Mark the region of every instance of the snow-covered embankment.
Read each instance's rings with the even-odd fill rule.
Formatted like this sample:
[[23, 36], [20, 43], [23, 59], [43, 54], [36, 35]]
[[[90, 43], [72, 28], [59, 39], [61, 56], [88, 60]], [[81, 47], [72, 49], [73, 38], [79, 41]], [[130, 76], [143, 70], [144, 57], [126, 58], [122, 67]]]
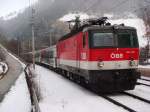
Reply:
[[[26, 80], [25, 75], [23, 69], [22, 70], [19, 76], [14, 85], [12, 85], [11, 89], [9, 91], [5, 96], [3, 100], [0, 104], [0, 112], [31, 112], [31, 104], [30, 95], [28, 89]], [[10, 53], [7, 54], [13, 57], [13, 58], [21, 64], [22, 68], [26, 67], [25, 66], [21, 61]], [[7, 52], [6, 48], [5, 51]]]

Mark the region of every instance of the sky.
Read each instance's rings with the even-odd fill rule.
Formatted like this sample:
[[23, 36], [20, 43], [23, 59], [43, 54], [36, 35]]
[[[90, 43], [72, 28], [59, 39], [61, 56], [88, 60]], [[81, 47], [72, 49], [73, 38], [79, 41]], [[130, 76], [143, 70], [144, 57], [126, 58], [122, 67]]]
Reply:
[[[18, 11], [23, 9], [27, 7], [28, 5], [29, 7], [29, 0], [0, 0], [0, 16], [5, 16], [12, 12], [13, 12], [17, 11], [18, 13]], [[38, 1], [36, 0], [31, 0], [31, 3]]]

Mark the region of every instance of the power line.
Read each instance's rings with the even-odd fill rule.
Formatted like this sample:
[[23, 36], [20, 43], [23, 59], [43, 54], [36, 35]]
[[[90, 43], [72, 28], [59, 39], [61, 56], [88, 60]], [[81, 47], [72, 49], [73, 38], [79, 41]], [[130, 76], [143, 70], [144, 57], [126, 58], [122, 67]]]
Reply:
[[90, 9], [96, 5], [98, 5], [96, 4], [100, 1], [98, 0], [96, 2], [86, 9], [83, 11], [86, 12], [90, 10]]
[[[123, 5], [131, 0], [125, 0], [125, 1], [123, 1], [113, 7], [113, 8], [112, 7], [110, 11], [112, 10], [114, 10], [122, 5]], [[150, 4], [145, 6], [142, 6], [143, 7], [137, 8], [138, 9], [132, 10], [131, 12], [137, 12], [139, 10], [145, 9], [146, 7], [150, 6]], [[146, 1], [148, 1], [146, 0]], [[134, 2], [135, 2], [135, 1]], [[149, 2], [150, 3], [150, 2]]]
[[146, 0], [145, 1], [146, 3], [150, 3], [150, 1]]
[[133, 12], [137, 12], [139, 10], [143, 10], [144, 8], [144, 10], [149, 6], [150, 6], [150, 5], [146, 5], [147, 6], [143, 6], [134, 10], [133, 11]]
[[123, 5], [129, 1], [131, 0], [125, 0], [117, 4], [113, 7], [108, 10], [110, 11], [114, 10], [118, 8], [122, 5]]
[[[120, 2], [113, 7], [108, 10], [110, 11], [115, 10], [116, 9], [128, 2], [131, 0], [125, 0], [121, 2]], [[96, 2], [91, 5], [91, 6], [84, 10], [84, 12], [87, 12], [88, 11], [96, 5], [98, 5], [96, 4], [100, 1], [98, 0]]]
[[86, 0], [82, 0], [84, 1], [80, 2], [80, 5], [72, 10], [79, 9], [82, 7], [80, 6], [84, 6], [82, 5], [86, 3]]
[[[122, 1], [117, 4], [113, 7], [108, 10], [111, 11], [112, 11], [118, 8], [126, 3], [130, 1], [131, 0], [125, 0], [123, 1]], [[83, 11], [83, 12], [87, 12], [96, 5], [98, 5], [96, 4], [100, 1], [98, 0], [97, 1]], [[82, 1], [85, 2], [85, 1], [86, 0]], [[84, 2], [84, 4], [85, 4], [85, 3]]]

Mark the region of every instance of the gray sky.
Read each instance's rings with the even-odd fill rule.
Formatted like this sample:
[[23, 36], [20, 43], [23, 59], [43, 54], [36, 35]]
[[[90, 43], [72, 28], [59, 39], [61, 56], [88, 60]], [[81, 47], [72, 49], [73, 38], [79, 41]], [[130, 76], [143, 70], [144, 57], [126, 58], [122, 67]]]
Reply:
[[[29, 0], [0, 0], [0, 16], [5, 16], [12, 12], [21, 10], [22, 9], [28, 6], [29, 4]], [[31, 3], [36, 1], [38, 0], [31, 0]]]

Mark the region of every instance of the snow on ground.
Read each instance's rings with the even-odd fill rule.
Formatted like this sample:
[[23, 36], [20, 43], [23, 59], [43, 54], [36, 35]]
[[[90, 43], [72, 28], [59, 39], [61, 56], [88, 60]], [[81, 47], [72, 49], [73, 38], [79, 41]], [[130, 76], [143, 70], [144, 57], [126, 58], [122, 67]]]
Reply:
[[150, 77], [141, 76], [143, 77], [140, 77], [146, 79], [150, 80]]
[[148, 96], [144, 95], [142, 96], [145, 97], [149, 98], [150, 97], [149, 93], [150, 95], [150, 87], [142, 85], [137, 85], [139, 86], [136, 86], [135, 90], [138, 90], [139, 92], [148, 94]]
[[145, 84], [150, 85], [150, 81], [140, 80], [139, 78], [138, 82], [141, 83]]
[[39, 103], [41, 110], [41, 112], [101, 112], [124, 112], [125, 110], [120, 107], [117, 106], [104, 99], [99, 96], [94, 94], [74, 83], [51, 71], [42, 67], [38, 66], [36, 66], [36, 71], [37, 76], [35, 78], [37, 81], [38, 85], [39, 85], [42, 98]]
[[146, 68], [150, 69], [150, 65], [140, 65], [137, 67], [142, 68]]
[[30, 97], [27, 86], [25, 78], [25, 74], [23, 72], [17, 80], [14, 86], [13, 85], [9, 92], [5, 97], [3, 101], [0, 105], [0, 112], [31, 112], [31, 102], [29, 98], [30, 98]]

